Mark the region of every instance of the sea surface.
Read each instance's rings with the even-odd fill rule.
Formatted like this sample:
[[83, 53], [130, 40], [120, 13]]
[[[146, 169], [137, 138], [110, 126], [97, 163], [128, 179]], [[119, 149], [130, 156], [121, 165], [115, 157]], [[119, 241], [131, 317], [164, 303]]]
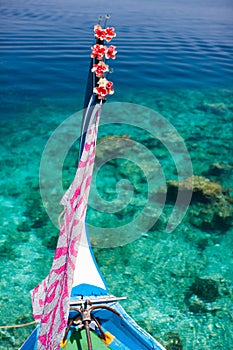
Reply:
[[[108, 63], [114, 70], [108, 77], [114, 84], [115, 94], [109, 97], [104, 107], [99, 133], [95, 174], [91, 190], [87, 220], [96, 258], [112, 294], [128, 297], [122, 304], [138, 323], [170, 350], [212, 350], [231, 349], [233, 342], [233, 247], [232, 208], [233, 64], [233, 4], [231, 0], [156, 0], [83, 1], [75, 0], [0, 0], [0, 164], [1, 168], [0, 191], [0, 350], [17, 349], [35, 326], [7, 329], [2, 326], [32, 322], [30, 292], [49, 272], [59, 231], [55, 220], [60, 213], [59, 200], [71, 181], [76, 169], [83, 103], [89, 65], [90, 49], [94, 42], [93, 27], [100, 15], [110, 14], [109, 25], [115, 27], [117, 35], [111, 43], [117, 47], [117, 58]], [[193, 178], [193, 198], [190, 197], [190, 185]], [[56, 142], [47, 145], [49, 139]]]

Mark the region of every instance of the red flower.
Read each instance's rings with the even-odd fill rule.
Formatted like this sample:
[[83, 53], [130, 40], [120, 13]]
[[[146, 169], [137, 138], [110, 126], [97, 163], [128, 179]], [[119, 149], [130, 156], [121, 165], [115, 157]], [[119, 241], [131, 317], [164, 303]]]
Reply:
[[95, 88], [94, 87], [94, 92], [97, 94], [99, 99], [105, 99], [105, 98], [107, 94], [108, 93], [106, 88], [104, 86], [100, 86]]
[[92, 70], [91, 70], [93, 73], [94, 71], [97, 77], [101, 77], [103, 74], [105, 72], [109, 70], [108, 67], [109, 69], [108, 65], [107, 65], [103, 62], [102, 61], [97, 64], [94, 64]]
[[95, 36], [97, 39], [109, 41], [114, 37], [116, 36], [115, 29], [113, 27], [109, 27], [105, 29], [102, 29], [100, 25], [98, 24], [94, 26], [94, 30]]
[[108, 94], [113, 94], [114, 92], [113, 87], [112, 89], [113, 83], [109, 81], [107, 81], [106, 86], [106, 88], [108, 92]]
[[98, 24], [94, 26], [94, 29], [95, 37], [101, 40], [104, 40], [106, 36], [105, 30], [101, 28], [102, 27]]
[[105, 96], [108, 94], [110, 94], [110, 95], [114, 93], [114, 91], [112, 87], [113, 85], [113, 83], [109, 81], [105, 78], [100, 78], [98, 82], [99, 87], [95, 87], [93, 91], [96, 93], [97, 93], [99, 99], [103, 99], [107, 97]]
[[92, 46], [92, 50], [91, 57], [93, 58], [97, 58], [99, 60], [103, 59], [104, 55], [106, 51], [106, 47], [103, 45], [95, 44], [97, 45]]
[[115, 46], [111, 45], [107, 48], [106, 47], [105, 56], [108, 60], [110, 58], [115, 59], [116, 57], [116, 55], [117, 51], [115, 50], [116, 48]]
[[115, 29], [113, 27], [109, 27], [105, 29], [105, 34], [106, 32], [105, 37], [105, 38], [108, 42], [109, 41], [114, 37], [116, 37]]

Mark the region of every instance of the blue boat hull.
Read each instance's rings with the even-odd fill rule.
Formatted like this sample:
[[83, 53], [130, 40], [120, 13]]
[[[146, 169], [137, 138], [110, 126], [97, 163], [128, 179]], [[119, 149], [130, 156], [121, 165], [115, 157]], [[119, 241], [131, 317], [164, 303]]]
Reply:
[[[104, 348], [114, 350], [150, 350], [154, 349], [159, 350], [165, 350], [165, 348], [160, 344], [148, 333], [144, 330], [129, 316], [118, 302], [105, 304], [110, 307], [120, 314], [123, 317], [120, 317], [116, 314], [106, 309], [98, 309], [93, 311], [93, 314], [100, 324], [103, 330], [108, 336], [108, 344], [104, 343], [99, 336], [97, 340], [93, 335], [93, 350], [99, 350], [100, 346], [96, 345], [99, 348], [95, 348], [95, 344], [99, 341], [99, 344], [103, 344], [100, 349]], [[85, 335], [82, 335], [83, 341], [79, 340], [74, 341], [75, 336], [74, 335], [75, 332], [80, 332], [82, 331], [73, 329], [68, 335], [66, 344], [61, 349], [73, 350], [88, 349], [86, 342]], [[39, 333], [39, 325], [32, 333], [19, 350], [36, 350], [38, 333]], [[91, 333], [99, 333], [92, 329]]]

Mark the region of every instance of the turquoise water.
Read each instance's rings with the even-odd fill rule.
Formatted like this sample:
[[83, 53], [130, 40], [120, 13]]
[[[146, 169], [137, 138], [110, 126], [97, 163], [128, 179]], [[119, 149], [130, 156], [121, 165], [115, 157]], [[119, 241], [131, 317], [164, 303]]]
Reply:
[[[108, 123], [108, 113], [103, 113], [102, 122], [108, 124], [100, 126], [97, 160], [100, 164], [106, 160], [106, 148], [113, 158], [100, 169], [91, 192], [88, 222], [93, 227], [118, 227], [121, 233], [119, 246], [100, 245], [94, 229], [90, 233], [99, 265], [113, 294], [128, 296], [123, 306], [140, 324], [169, 349], [229, 349], [233, 341], [232, 310], [233, 306], [232, 241], [232, 122], [233, 98], [232, 23], [233, 8], [230, 1], [176, 1], [141, 2], [137, 1], [53, 1], [11, 1], [0, 2], [0, 107], [1, 141], [0, 220], [1, 224], [0, 243], [0, 326], [32, 321], [29, 291], [49, 272], [59, 230], [47, 216], [46, 208], [53, 220], [59, 213], [60, 190], [53, 180], [57, 174], [56, 159], [60, 159], [62, 148], [69, 147], [62, 172], [64, 189], [68, 186], [74, 174], [77, 156], [77, 143], [70, 145], [70, 134], [56, 150], [47, 167], [49, 202], [42, 202], [40, 195], [39, 171], [41, 159], [46, 143], [57, 127], [71, 115], [82, 109], [90, 49], [93, 42], [92, 27], [99, 14], [111, 13], [110, 24], [116, 26], [117, 36], [114, 42], [118, 50], [118, 57], [112, 64], [114, 71], [111, 76], [115, 86], [115, 94], [109, 98], [108, 104], [122, 102], [112, 107], [112, 125]], [[175, 194], [169, 194], [165, 206], [147, 231], [133, 237], [122, 227], [128, 222], [134, 223], [146, 204], [150, 190], [154, 193], [164, 190], [167, 181], [176, 179], [188, 169], [188, 155], [192, 161], [193, 174], [200, 177], [195, 197], [181, 223], [171, 232], [165, 231], [175, 200]], [[0, 349], [17, 349], [31, 329], [0, 329]], [[103, 200], [110, 202], [108, 209], [95, 208], [95, 184]], [[152, 217], [160, 208], [158, 200], [151, 200], [147, 215]], [[158, 139], [159, 131], [169, 122], [178, 132], [172, 134], [170, 126], [166, 135]], [[149, 150], [155, 164], [151, 165], [151, 158], [139, 158], [140, 150]], [[122, 148], [124, 138], [133, 142], [131, 150]], [[130, 181], [134, 192], [130, 192], [129, 184], [116, 185], [122, 179]], [[105, 146], [106, 136], [119, 136]], [[133, 104], [134, 112], [125, 108], [124, 102]], [[151, 110], [160, 113], [159, 126]], [[77, 136], [81, 122], [80, 112], [77, 116]], [[181, 137], [188, 152], [181, 152]], [[214, 182], [203, 190], [203, 183], [208, 185], [207, 178]], [[216, 182], [223, 187], [216, 190]], [[141, 108], [146, 108], [142, 115]]]

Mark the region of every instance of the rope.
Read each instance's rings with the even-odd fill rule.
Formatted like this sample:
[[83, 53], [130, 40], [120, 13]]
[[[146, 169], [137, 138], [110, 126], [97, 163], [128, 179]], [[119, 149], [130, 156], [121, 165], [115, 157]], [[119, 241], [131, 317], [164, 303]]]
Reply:
[[4, 329], [15, 328], [25, 327], [36, 323], [36, 321], [33, 321], [28, 323], [16, 325], [10, 325], [0, 326], [0, 329]]
[[61, 221], [62, 217], [65, 212], [65, 209], [63, 209], [61, 213], [59, 215], [57, 220], [58, 222], [59, 228], [61, 228]]

